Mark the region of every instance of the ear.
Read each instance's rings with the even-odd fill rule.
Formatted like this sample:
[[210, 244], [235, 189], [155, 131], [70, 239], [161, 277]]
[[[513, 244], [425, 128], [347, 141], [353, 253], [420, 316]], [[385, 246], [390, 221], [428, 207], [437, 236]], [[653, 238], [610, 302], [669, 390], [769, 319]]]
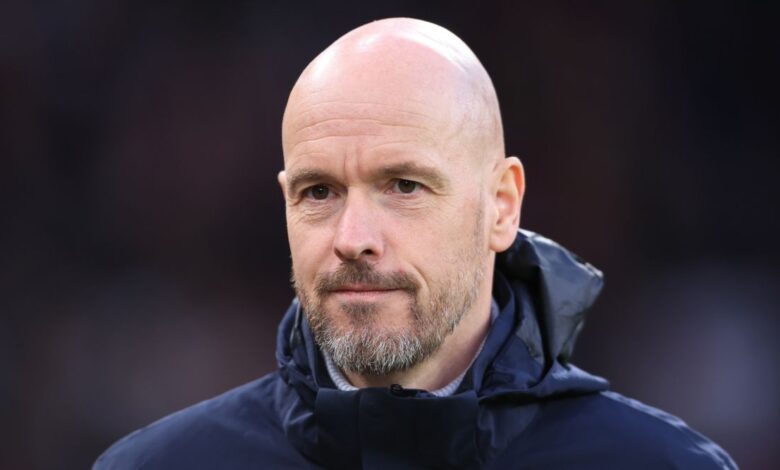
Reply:
[[283, 196], [286, 200], [287, 199], [287, 195], [286, 193], [287, 189], [286, 184], [286, 174], [284, 170], [279, 172], [277, 176], [277, 180], [281, 188]]
[[519, 159], [513, 156], [503, 160], [496, 166], [497, 181], [493, 195], [495, 204], [496, 218], [490, 229], [490, 249], [495, 252], [502, 252], [509, 248], [515, 240], [519, 225], [522, 202], [525, 189], [525, 179], [523, 166]]

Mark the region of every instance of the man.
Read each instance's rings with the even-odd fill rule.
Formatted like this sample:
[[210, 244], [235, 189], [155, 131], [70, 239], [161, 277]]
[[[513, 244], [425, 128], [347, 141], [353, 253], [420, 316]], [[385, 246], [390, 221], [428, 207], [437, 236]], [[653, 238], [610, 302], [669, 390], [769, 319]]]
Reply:
[[505, 158], [502, 127], [495, 91], [481, 63], [462, 41], [441, 27], [413, 19], [388, 19], [365, 25], [340, 38], [308, 65], [291, 92], [282, 124], [285, 169], [277, 176], [285, 198], [295, 288], [298, 295], [282, 321], [278, 334], [277, 372], [165, 418], [119, 441], [96, 461], [99, 468], [736, 468], [728, 454], [674, 417], [607, 390], [607, 382], [567, 363], [584, 313], [601, 289], [601, 273], [549, 240], [517, 228], [525, 183], [521, 162], [515, 157]]

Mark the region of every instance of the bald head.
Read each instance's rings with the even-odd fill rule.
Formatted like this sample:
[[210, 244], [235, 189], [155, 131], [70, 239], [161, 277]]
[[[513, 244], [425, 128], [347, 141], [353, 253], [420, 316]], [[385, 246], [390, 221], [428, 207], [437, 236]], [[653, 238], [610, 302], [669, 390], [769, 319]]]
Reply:
[[462, 40], [444, 28], [424, 21], [405, 18], [395, 18], [376, 21], [362, 26], [341, 37], [313, 60], [303, 72], [291, 92], [283, 120], [283, 142], [285, 162], [301, 148], [298, 144], [320, 137], [316, 130], [326, 130], [332, 111], [341, 116], [346, 106], [355, 117], [367, 120], [366, 133], [371, 134], [370, 120], [376, 117], [427, 129], [420, 138], [440, 139], [442, 145], [456, 148], [481, 162], [504, 157], [503, 133], [497, 98], [489, 76], [475, 55]]

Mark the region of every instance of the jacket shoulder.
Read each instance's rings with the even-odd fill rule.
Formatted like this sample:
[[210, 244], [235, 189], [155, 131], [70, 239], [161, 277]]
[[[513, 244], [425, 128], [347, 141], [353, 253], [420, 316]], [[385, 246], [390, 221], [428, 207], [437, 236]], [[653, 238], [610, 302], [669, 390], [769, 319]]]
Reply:
[[273, 405], [273, 388], [278, 378], [277, 372], [264, 377], [169, 415], [120, 439], [102, 454], [95, 463], [93, 469], [224, 468], [249, 468], [264, 462], [276, 462], [283, 465], [295, 462], [299, 455], [290, 446], [285, 438]]
[[631, 442], [645, 443], [645, 451], [666, 456], [669, 462], [677, 464], [679, 468], [704, 468], [737, 469], [736, 464], [726, 452], [717, 444], [691, 428], [680, 418], [636, 400], [611, 391], [606, 391], [599, 394], [599, 399], [603, 401], [607, 416], [614, 418], [613, 432], [622, 434], [624, 440]]
[[614, 392], [604, 391], [598, 393], [573, 397], [561, 397], [542, 402], [536, 418], [515, 443], [522, 451], [531, 468], [634, 468], [737, 469], [736, 464], [722, 448], [704, 436], [692, 429], [682, 420], [670, 414]]

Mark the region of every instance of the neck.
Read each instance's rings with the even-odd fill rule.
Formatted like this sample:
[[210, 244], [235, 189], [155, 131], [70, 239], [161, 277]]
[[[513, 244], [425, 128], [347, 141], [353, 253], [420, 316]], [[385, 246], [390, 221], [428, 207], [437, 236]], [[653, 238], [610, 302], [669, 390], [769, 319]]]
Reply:
[[491, 308], [492, 298], [489, 291], [481, 293], [470, 311], [466, 313], [453, 331], [436, 351], [425, 360], [406, 370], [379, 376], [371, 376], [355, 374], [349, 371], [343, 371], [345, 376], [353, 386], [358, 388], [373, 387], [386, 387], [394, 384], [398, 384], [406, 388], [421, 389], [430, 391], [440, 389], [456, 379], [468, 368], [482, 345], [491, 324]]

